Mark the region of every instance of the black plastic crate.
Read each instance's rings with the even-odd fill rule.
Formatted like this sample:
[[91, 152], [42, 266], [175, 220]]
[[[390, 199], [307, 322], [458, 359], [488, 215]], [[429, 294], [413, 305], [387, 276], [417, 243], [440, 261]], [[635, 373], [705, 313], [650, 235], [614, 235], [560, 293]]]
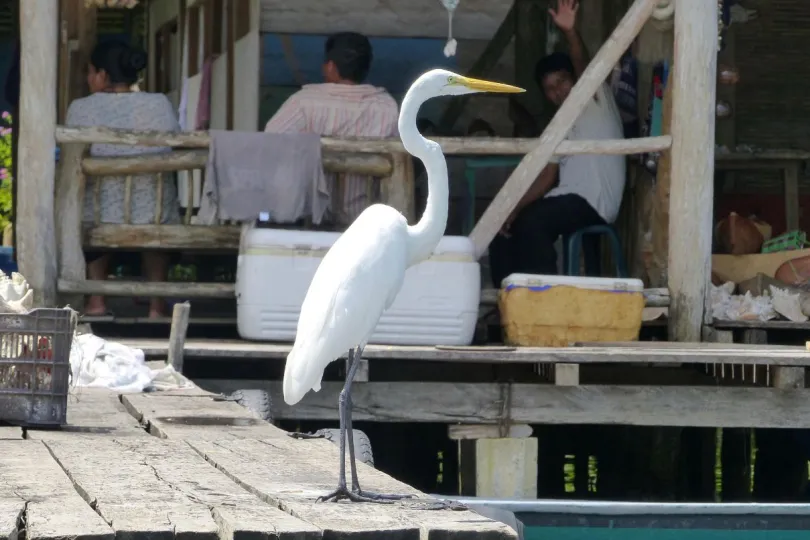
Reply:
[[76, 312], [70, 309], [34, 309], [27, 314], [0, 313], [0, 421], [21, 426], [60, 426], [65, 424], [70, 377], [70, 354], [77, 321]]

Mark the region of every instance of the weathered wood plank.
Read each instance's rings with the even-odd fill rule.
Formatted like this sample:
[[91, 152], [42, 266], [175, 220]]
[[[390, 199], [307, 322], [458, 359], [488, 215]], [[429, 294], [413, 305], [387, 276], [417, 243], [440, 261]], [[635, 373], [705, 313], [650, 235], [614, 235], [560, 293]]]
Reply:
[[[325, 536], [344, 538], [357, 538], [372, 534], [377, 538], [479, 539], [485, 537], [492, 540], [517, 538], [515, 532], [503, 524], [486, 519], [471, 511], [436, 510], [430, 511], [422, 509], [419, 502], [407, 502], [391, 505], [356, 505], [312, 504], [317, 497], [334, 489], [337, 479], [336, 465], [339, 461], [337, 446], [322, 440], [296, 440], [286, 437], [275, 441], [189, 441], [190, 445], [208, 460], [249, 491], [307, 521], [323, 529]], [[358, 463], [358, 475], [362, 486], [369, 490], [387, 493], [412, 494], [421, 498], [421, 493], [363, 463]], [[295, 466], [291, 466], [291, 456], [295, 456]]]
[[[685, 363], [725, 363], [801, 366], [810, 366], [810, 354], [805, 347], [769, 345], [765, 347], [742, 344], [675, 344], [656, 342], [643, 343], [622, 343], [560, 348], [524, 347], [457, 347], [403, 346], [369, 345], [364, 349], [363, 358], [371, 360], [391, 359], [447, 362], [492, 363], [552, 363], [575, 364], [598, 363], [618, 364], [643, 362], [648, 364]], [[185, 358], [259, 359], [284, 360], [291, 349], [291, 344], [263, 343], [235, 340], [218, 340], [190, 339], [185, 342], [184, 354]], [[168, 347], [166, 340], [141, 339], [121, 339], [121, 343], [143, 350], [146, 356], [166, 358]]]
[[230, 298], [234, 298], [234, 283], [202, 283], [180, 282], [149, 282], [105, 280], [89, 280], [75, 281], [59, 279], [58, 284], [58, 291], [66, 293], [89, 294], [97, 294], [113, 296], [146, 296], [181, 297]]
[[[98, 143], [152, 146], [168, 146], [184, 148], [208, 148], [210, 140], [208, 133], [203, 131], [182, 132], [133, 131], [99, 127], [85, 128], [58, 126], [55, 131], [58, 143]], [[491, 155], [520, 155], [529, 153], [536, 148], [538, 142], [535, 138], [430, 137], [441, 145], [444, 154]], [[667, 136], [620, 140], [564, 141], [554, 150], [554, 155], [595, 154], [607, 154], [624, 155], [663, 150], [671, 146], [671, 138]], [[322, 151], [358, 153], [397, 153], [406, 152], [399, 138], [378, 139], [374, 138], [337, 138], [322, 137]]]
[[[207, 150], [180, 150], [166, 153], [121, 157], [87, 157], [80, 163], [84, 174], [96, 176], [109, 175], [146, 174], [181, 170], [203, 169], [207, 166], [208, 154]], [[385, 156], [365, 153], [338, 153], [326, 150], [322, 155], [323, 168], [330, 172], [350, 172], [375, 176], [385, 176], [392, 173], [392, 161]]]
[[[68, 477], [43, 444], [35, 441], [0, 441], [0, 469], [5, 490], [18, 496], [25, 505], [26, 538], [48, 540], [75, 538], [79, 540], [113, 540], [114, 536], [112, 529], [77, 493]], [[83, 457], [93, 454], [83, 444]]]
[[212, 400], [215, 395], [201, 389], [168, 393], [130, 394], [122, 395], [122, 401], [128, 412], [146, 426], [152, 435], [163, 438], [180, 439], [192, 438], [197, 439], [249, 438], [268, 439], [287, 437], [284, 432], [253, 414], [250, 410], [234, 402]]
[[25, 506], [25, 501], [12, 493], [8, 493], [4, 490], [0, 492], [0, 540], [18, 540], [22, 527], [17, 527], [24, 518]]
[[117, 394], [105, 389], [80, 388], [73, 391], [69, 397], [67, 412], [68, 425], [56, 430], [42, 430], [28, 429], [26, 433], [28, 439], [43, 440], [59, 440], [91, 437], [96, 438], [113, 437], [120, 438], [125, 437], [150, 438], [134, 417], [130, 415], [122, 404]]
[[[97, 226], [89, 227], [83, 231], [83, 246], [90, 248], [115, 249], [144, 248], [172, 250], [234, 251], [238, 250], [241, 232], [239, 226], [161, 225], [128, 225], [102, 224]], [[70, 280], [79, 281], [75, 277]], [[84, 278], [83, 273], [79, 279]]]
[[[264, 500], [322, 529], [324, 533], [350, 537], [361, 534], [376, 533], [378, 538], [419, 538], [419, 529], [426, 529], [432, 533], [431, 538], [441, 538], [444, 532], [461, 535], [453, 538], [465, 538], [464, 533], [473, 531], [494, 535], [488, 538], [513, 538], [511, 531], [500, 524], [484, 520], [470, 512], [420, 512], [398, 506], [374, 507], [372, 519], [367, 505], [351, 506], [313, 503], [317, 497], [333, 489], [337, 479], [338, 451], [335, 445], [324, 440], [294, 440], [281, 430], [263, 421], [250, 425], [238, 425], [240, 420], [255, 420], [254, 416], [245, 408], [232, 402], [213, 402], [209, 394], [201, 391], [166, 394], [131, 394], [123, 396], [124, 401], [135, 414], [139, 414], [155, 435], [171, 439], [184, 439], [204, 457], [247, 490]], [[388, 492], [422, 494], [364, 464], [359, 464], [359, 474], [367, 489]], [[187, 424], [176, 419], [193, 414], [192, 420]], [[224, 419], [218, 425], [216, 419]]]
[[20, 427], [6, 426], [2, 426], [0, 429], [0, 440], [21, 440], [23, 437], [23, 432]]
[[125, 439], [107, 439], [94, 442], [91, 453], [82, 441], [52, 441], [47, 444], [54, 456], [69, 473], [77, 488], [115, 530], [116, 534], [136, 538], [145, 538], [149, 535], [168, 535], [169, 539], [176, 537], [246, 539], [250, 534], [265, 538], [274, 536], [283, 539], [305, 539], [322, 537], [318, 528], [269, 505], [244, 490], [207, 462], [183, 441], [168, 441], [149, 437], [145, 440]]
[[[504, 386], [496, 383], [372, 382], [353, 385], [354, 418], [358, 421], [493, 424], [505, 421], [529, 424], [606, 424], [660, 426], [810, 428], [810, 390], [762, 388], [699, 386], [616, 386], [588, 385], [569, 387], [544, 384], [513, 384]], [[273, 418], [280, 419], [336, 421], [341, 383], [325, 381], [320, 392], [311, 392], [294, 407], [287, 406], [280, 398], [273, 399]], [[212, 390], [227, 392], [240, 388], [257, 388], [268, 390], [273, 397], [282, 396], [281, 382], [269, 381], [209, 379], [197, 382]], [[511, 407], [506, 411], [502, 405], [504, 391], [511, 394]]]

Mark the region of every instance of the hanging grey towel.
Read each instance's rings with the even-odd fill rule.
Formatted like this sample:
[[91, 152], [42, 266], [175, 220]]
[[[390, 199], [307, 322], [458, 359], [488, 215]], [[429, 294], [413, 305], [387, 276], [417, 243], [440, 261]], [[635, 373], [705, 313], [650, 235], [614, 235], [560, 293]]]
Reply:
[[319, 225], [329, 204], [329, 193], [322, 167], [320, 136], [316, 134], [294, 134], [213, 130], [210, 133], [209, 155], [198, 220], [199, 224], [214, 224], [221, 220], [250, 221], [256, 220], [261, 212], [269, 212], [273, 222], [289, 223], [308, 215], [312, 217], [312, 222]]

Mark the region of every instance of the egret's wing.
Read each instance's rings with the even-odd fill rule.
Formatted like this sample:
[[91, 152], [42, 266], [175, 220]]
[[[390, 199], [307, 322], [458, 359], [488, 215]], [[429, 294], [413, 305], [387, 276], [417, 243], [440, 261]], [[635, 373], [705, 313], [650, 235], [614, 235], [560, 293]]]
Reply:
[[402, 286], [407, 262], [406, 223], [402, 215], [387, 207], [384, 211], [371, 212], [373, 207], [366, 210], [335, 243], [319, 265], [301, 308], [293, 351], [288, 358], [285, 374], [287, 369], [299, 388], [318, 388], [324, 367], [354, 347], [366, 342], [373, 332], [382, 313], [393, 301]]

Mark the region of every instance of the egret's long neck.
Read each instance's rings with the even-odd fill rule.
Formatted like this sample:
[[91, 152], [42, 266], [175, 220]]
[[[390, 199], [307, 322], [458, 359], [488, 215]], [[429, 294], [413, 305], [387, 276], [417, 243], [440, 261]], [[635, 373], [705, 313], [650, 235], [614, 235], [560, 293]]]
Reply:
[[410, 239], [409, 248], [409, 265], [416, 264], [430, 256], [444, 234], [448, 216], [448, 201], [449, 193], [447, 163], [439, 145], [422, 137], [416, 126], [416, 119], [419, 108], [427, 98], [419, 97], [418, 88], [412, 88], [403, 100], [398, 123], [399, 131], [404, 147], [408, 152], [422, 161], [425, 167], [428, 181], [428, 193], [425, 211], [417, 224], [407, 227]]

